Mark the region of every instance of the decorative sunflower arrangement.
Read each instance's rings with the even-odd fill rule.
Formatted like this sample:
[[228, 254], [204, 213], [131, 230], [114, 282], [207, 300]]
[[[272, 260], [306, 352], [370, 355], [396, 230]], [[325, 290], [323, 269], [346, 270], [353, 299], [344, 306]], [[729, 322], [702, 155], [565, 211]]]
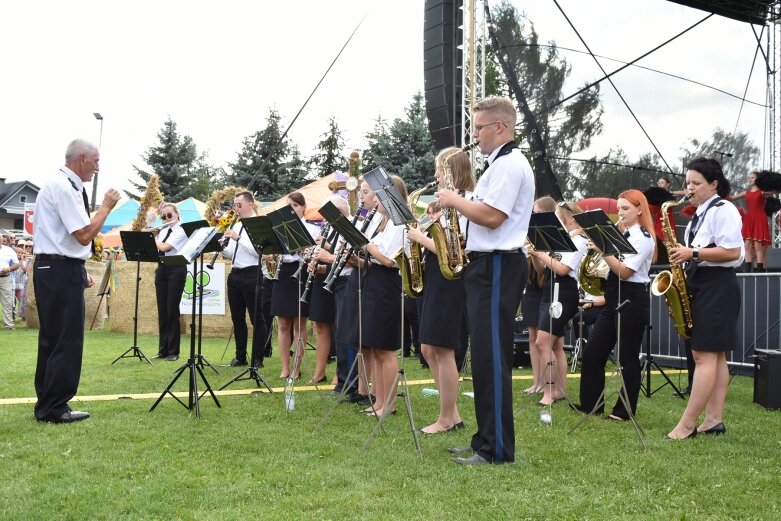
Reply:
[[103, 260], [103, 234], [99, 233], [93, 240], [94, 248], [94, 253], [90, 259], [99, 262]]
[[226, 200], [232, 202], [236, 194], [248, 190], [243, 187], [230, 186], [213, 192], [206, 203], [207, 208], [205, 212], [205, 217], [209, 224], [218, 228], [218, 232], [221, 233], [228, 229], [234, 217], [235, 213], [233, 208], [225, 209]]
[[131, 229], [134, 231], [140, 231], [146, 228], [150, 228], [155, 221], [158, 215], [159, 208], [164, 199], [159, 186], [159, 179], [157, 175], [152, 175], [147, 183], [146, 191], [139, 201], [140, 205], [137, 215], [132, 224]]

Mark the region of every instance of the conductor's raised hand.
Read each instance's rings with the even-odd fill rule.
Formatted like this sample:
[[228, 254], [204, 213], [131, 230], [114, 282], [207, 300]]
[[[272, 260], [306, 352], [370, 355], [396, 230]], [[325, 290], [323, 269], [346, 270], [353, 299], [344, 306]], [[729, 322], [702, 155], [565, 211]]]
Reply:
[[120, 198], [120, 193], [115, 189], [111, 188], [105, 192], [103, 200], [102, 206], [112, 209], [115, 207]]

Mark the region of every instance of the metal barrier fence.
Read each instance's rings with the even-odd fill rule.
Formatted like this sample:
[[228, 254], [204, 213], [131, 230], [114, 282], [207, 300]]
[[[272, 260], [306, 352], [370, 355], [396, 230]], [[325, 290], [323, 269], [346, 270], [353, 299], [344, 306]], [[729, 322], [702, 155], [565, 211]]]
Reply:
[[[754, 369], [754, 349], [778, 349], [781, 345], [781, 273], [742, 273], [737, 275], [741, 291], [741, 309], [738, 322], [738, 344], [727, 356], [728, 363], [734, 367], [744, 369]], [[665, 298], [651, 295], [651, 352], [658, 363], [677, 367], [685, 365], [685, 351], [684, 342], [680, 339], [668, 314]]]

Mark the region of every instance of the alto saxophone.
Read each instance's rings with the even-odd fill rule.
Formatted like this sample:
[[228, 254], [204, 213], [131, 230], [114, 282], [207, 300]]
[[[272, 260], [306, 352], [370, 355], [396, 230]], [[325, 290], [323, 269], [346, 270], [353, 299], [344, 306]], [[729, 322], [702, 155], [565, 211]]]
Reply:
[[[465, 269], [469, 262], [462, 245], [463, 237], [460, 228], [458, 212], [455, 208], [445, 208], [443, 212], [446, 220], [446, 228], [438, 222], [433, 223], [428, 231], [435, 244], [438, 262], [442, 276], [448, 280], [452, 280], [462, 277]], [[444, 187], [451, 190], [455, 190], [452, 172], [449, 162], [452, 157], [461, 152], [467, 153], [480, 142], [474, 142], [469, 145], [448, 155], [442, 160]]]
[[[402, 280], [402, 287], [405, 294], [411, 298], [416, 298], [422, 294], [423, 290], [423, 268], [422, 249], [419, 243], [410, 240], [410, 252], [409, 257], [405, 252], [404, 244], [392, 255], [399, 268]], [[437, 181], [433, 181], [419, 189], [414, 191], [408, 195], [407, 202], [410, 209], [414, 215], [417, 201], [424, 192], [438, 185]], [[408, 226], [417, 227], [418, 223], [414, 222]]]
[[[652, 293], [657, 296], [665, 295], [669, 314], [674, 322], [678, 334], [684, 339], [690, 339], [693, 323], [692, 318], [691, 299], [686, 286], [684, 269], [681, 264], [671, 262], [670, 269], [661, 272], [652, 280], [651, 289]], [[661, 216], [664, 234], [664, 244], [669, 254], [677, 244], [677, 240], [671, 226], [668, 212], [669, 208], [688, 201], [689, 195], [678, 201], [669, 201], [662, 204], [661, 209]]]

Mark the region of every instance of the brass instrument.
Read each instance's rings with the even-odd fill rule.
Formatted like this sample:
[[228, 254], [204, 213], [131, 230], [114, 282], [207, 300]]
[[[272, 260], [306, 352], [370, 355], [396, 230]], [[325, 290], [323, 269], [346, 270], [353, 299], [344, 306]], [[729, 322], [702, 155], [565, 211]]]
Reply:
[[[446, 220], [445, 228], [438, 222], [432, 224], [428, 231], [435, 244], [438, 261], [441, 273], [447, 280], [453, 280], [463, 276], [464, 271], [469, 262], [462, 245], [464, 238], [460, 228], [458, 212], [455, 208], [444, 208], [443, 212]], [[449, 161], [454, 156], [460, 152], [466, 153], [479, 144], [479, 142], [474, 142], [460, 150], [447, 155], [442, 161], [444, 188], [455, 191], [452, 172]]]
[[[423, 290], [423, 268], [422, 249], [420, 244], [410, 240], [410, 255], [406, 254], [404, 244], [392, 255], [400, 271], [403, 291], [409, 298], [416, 298], [422, 294]], [[416, 205], [418, 200], [423, 193], [437, 185], [437, 181], [433, 181], [415, 191], [408, 195], [407, 202], [410, 209], [414, 214]], [[415, 221], [407, 226], [417, 227], [418, 223]]]
[[278, 280], [279, 273], [280, 261], [279, 255], [269, 255], [267, 259], [263, 261], [264, 264], [268, 273], [268, 278], [271, 280]]
[[601, 253], [595, 250], [589, 250], [582, 260], [579, 267], [578, 274], [578, 281], [582, 289], [589, 294], [596, 296], [602, 296], [605, 292], [606, 278], [609, 268]]
[[[656, 276], [651, 284], [651, 292], [657, 296], [665, 295], [669, 313], [680, 336], [684, 339], [690, 338], [693, 323], [692, 316], [691, 301], [685, 281], [685, 274], [681, 264], [671, 262], [670, 269], [663, 271]], [[668, 212], [669, 208], [688, 201], [689, 195], [678, 201], [669, 201], [662, 204], [661, 209], [661, 217], [664, 234], [664, 243], [668, 253], [677, 245], [677, 240], [671, 226]]]

